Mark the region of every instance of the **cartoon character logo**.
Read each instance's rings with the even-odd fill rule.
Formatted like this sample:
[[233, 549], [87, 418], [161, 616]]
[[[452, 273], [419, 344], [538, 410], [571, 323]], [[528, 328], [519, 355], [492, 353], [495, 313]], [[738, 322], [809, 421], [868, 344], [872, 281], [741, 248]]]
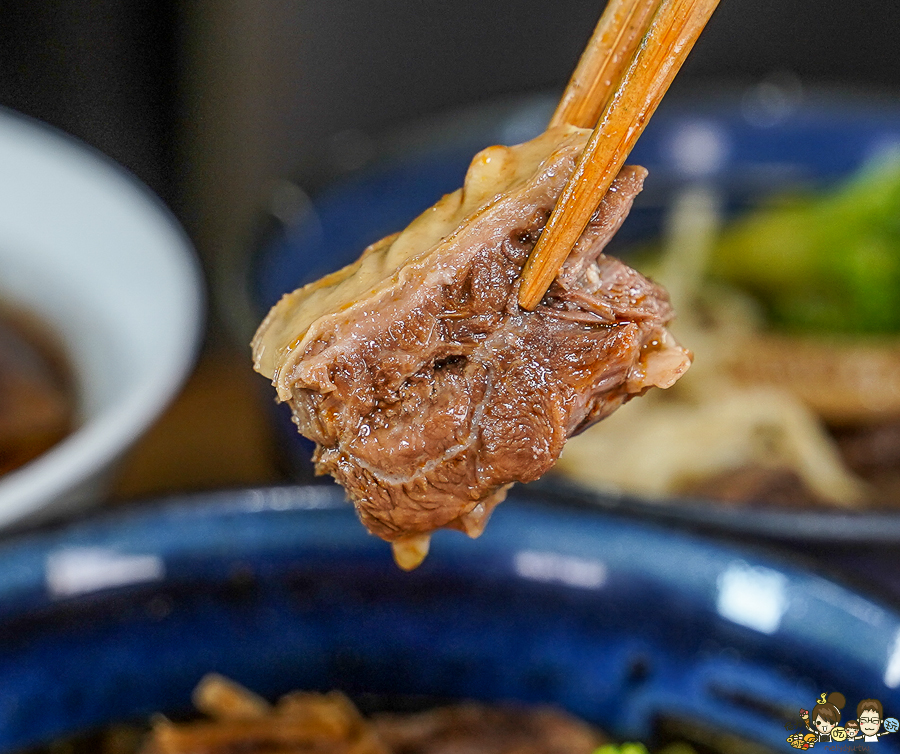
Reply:
[[856, 741], [860, 736], [860, 731], [859, 722], [853, 718], [844, 723], [845, 737], [845, 741]]
[[841, 726], [841, 712], [847, 701], [839, 691], [820, 695], [812, 710], [800, 709], [800, 717], [809, 732], [792, 734], [786, 741], [795, 749], [808, 749], [820, 742], [837, 742], [852, 741], [877, 742], [882, 737], [900, 730], [900, 721], [893, 717], [885, 718], [883, 708], [878, 699], [864, 699], [858, 703], [856, 710], [857, 718], [848, 720]]
[[[844, 695], [839, 692], [833, 692], [829, 695], [821, 694], [811, 712], [800, 710], [800, 716], [808, 730], [815, 735], [816, 742], [829, 742], [835, 740], [843, 741], [845, 737], [844, 729], [840, 727], [841, 709], [845, 706], [846, 702]], [[836, 731], [838, 738], [832, 737]]]
[[[896, 732], [900, 727], [900, 721], [893, 717], [885, 719], [882, 705], [878, 699], [863, 699], [857, 706], [857, 716], [860, 734], [864, 742], [877, 742], [881, 737]], [[879, 733], [883, 725], [884, 731]]]

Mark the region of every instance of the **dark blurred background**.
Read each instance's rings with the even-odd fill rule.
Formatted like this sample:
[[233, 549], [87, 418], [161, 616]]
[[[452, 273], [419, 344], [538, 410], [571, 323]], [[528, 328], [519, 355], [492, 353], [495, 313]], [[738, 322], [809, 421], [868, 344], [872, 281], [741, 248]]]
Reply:
[[[487, 3], [476, 0], [35, 0], [2, 5], [0, 29], [0, 103], [48, 122], [79, 137], [127, 166], [164, 198], [186, 225], [209, 268], [247, 244], [255, 212], [282, 178], [313, 189], [341, 166], [366, 159], [367, 137], [421, 115], [514, 93], [562, 88], [602, 9], [602, 2], [511, 0]], [[676, 85], [682, 91], [701, 81], [751, 82], [773, 75], [794, 74], [802, 83], [900, 91], [900, 48], [892, 31], [900, 28], [900, 3], [894, 0], [849, 3], [844, 0], [723, 0]]]

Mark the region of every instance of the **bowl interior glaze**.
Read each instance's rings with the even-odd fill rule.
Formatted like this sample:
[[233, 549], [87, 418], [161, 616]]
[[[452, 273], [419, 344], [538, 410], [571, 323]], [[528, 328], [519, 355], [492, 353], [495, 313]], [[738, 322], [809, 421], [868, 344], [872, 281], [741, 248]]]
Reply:
[[395, 568], [386, 544], [366, 533], [337, 489], [325, 486], [225, 492], [167, 502], [8, 542], [0, 551], [0, 749], [7, 750], [115, 721], [141, 719], [157, 710], [176, 715], [189, 709], [191, 688], [206, 671], [221, 672], [270, 697], [294, 689], [341, 689], [359, 698], [515, 700], [558, 704], [625, 739], [648, 738], [661, 721], [673, 719], [783, 748], [786, 731], [823, 691], [840, 690], [849, 701], [877, 697], [888, 711], [900, 709], [900, 618], [889, 608], [785, 561], [591, 510], [563, 507], [551, 511], [540, 497], [516, 494], [498, 508], [483, 537], [474, 542], [455, 532], [440, 532], [424, 565], [410, 574]]

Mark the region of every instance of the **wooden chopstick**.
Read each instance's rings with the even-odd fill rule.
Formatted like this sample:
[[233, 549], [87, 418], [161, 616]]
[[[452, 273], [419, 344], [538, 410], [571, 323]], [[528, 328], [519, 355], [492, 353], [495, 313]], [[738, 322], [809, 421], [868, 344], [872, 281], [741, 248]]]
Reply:
[[523, 270], [519, 294], [519, 305], [526, 310], [533, 310], [542, 299], [624, 162], [718, 4], [719, 0], [661, 0], [659, 7], [631, 62], [609, 100], [587, 144]]
[[569, 124], [584, 128], [594, 128], [623, 74], [633, 57], [638, 44], [644, 36], [660, 0], [609, 0], [607, 5], [591, 37], [586, 46], [550, 121], [549, 127]]

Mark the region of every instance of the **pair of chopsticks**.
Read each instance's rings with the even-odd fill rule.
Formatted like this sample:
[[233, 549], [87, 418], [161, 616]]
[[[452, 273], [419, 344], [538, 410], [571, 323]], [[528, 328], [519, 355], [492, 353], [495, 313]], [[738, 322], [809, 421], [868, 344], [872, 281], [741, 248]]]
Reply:
[[594, 130], [522, 272], [518, 303], [526, 310], [533, 310], [543, 297], [616, 176], [720, 0], [610, 0], [583, 54], [551, 120], [550, 126], [569, 124]]

